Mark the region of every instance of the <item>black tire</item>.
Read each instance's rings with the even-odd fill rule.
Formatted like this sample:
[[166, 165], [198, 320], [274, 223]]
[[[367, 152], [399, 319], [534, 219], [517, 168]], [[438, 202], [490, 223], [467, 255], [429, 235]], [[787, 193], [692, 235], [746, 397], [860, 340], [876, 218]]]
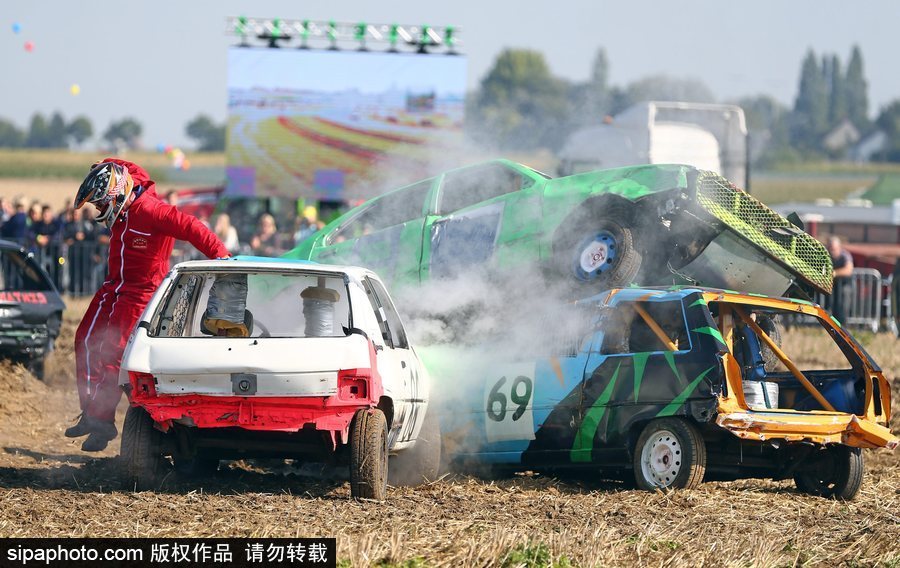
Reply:
[[196, 456], [192, 458], [176, 458], [173, 460], [176, 473], [181, 476], [187, 478], [205, 478], [213, 476], [218, 470], [220, 459], [200, 456]]
[[124, 488], [139, 491], [158, 488], [166, 474], [168, 469], [168, 461], [163, 454], [164, 443], [163, 438], [164, 434], [154, 427], [154, 422], [150, 416], [143, 408], [135, 407], [128, 407], [123, 427], [120, 450], [121, 475]]
[[794, 477], [795, 483], [799, 491], [812, 495], [842, 500], [850, 500], [854, 498], [860, 489], [864, 475], [864, 462], [862, 453], [860, 449], [839, 445], [830, 447], [819, 452], [807, 460], [803, 470], [796, 473]]
[[43, 381], [45, 377], [46, 360], [46, 356], [41, 356], [41, 357], [29, 359], [27, 363], [27, 369], [36, 379]]
[[[640, 270], [642, 257], [636, 247], [632, 229], [629, 225], [630, 216], [624, 206], [605, 208], [601, 214], [582, 215], [566, 220], [553, 246], [553, 272], [566, 283], [572, 293], [591, 293], [613, 288], [626, 286], [632, 283]], [[590, 252], [593, 248], [595, 252], [591, 260]]]
[[633, 454], [633, 465], [635, 481], [638, 488], [651, 491], [658, 489], [694, 489], [702, 482], [706, 467], [706, 451], [705, 444], [697, 428], [682, 418], [664, 418], [651, 421], [643, 430], [636, 443]]
[[350, 471], [351, 497], [355, 499], [363, 499], [384, 500], [386, 496], [388, 471], [387, 428], [386, 416], [378, 409], [364, 409], [356, 411], [350, 430]]
[[413, 447], [402, 451], [395, 456], [391, 457], [389, 463], [389, 483], [394, 486], [417, 486], [437, 479], [441, 461], [441, 438], [439, 420], [435, 409], [431, 406], [426, 412], [419, 434]]

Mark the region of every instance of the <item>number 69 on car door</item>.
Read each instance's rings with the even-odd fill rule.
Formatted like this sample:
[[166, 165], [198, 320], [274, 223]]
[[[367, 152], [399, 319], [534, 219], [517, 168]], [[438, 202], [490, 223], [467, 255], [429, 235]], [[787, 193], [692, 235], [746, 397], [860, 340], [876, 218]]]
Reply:
[[484, 400], [486, 437], [489, 443], [514, 440], [533, 440], [535, 435], [533, 411], [534, 385], [534, 365], [512, 365], [505, 369], [503, 374], [496, 381], [488, 381], [485, 387]]

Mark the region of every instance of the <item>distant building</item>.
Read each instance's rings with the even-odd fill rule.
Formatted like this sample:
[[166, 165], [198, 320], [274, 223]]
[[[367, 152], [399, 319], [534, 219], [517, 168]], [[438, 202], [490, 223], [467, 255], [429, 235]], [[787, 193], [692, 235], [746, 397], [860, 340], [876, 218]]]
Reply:
[[873, 157], [879, 155], [887, 149], [889, 139], [887, 134], [882, 130], [878, 129], [871, 132], [863, 137], [849, 149], [848, 154], [849, 159], [858, 162], [868, 162], [872, 161]]
[[557, 156], [559, 160], [558, 175], [570, 175], [595, 170], [641, 164], [686, 164], [718, 173], [737, 184], [747, 187], [747, 131], [744, 111], [739, 106], [678, 101], [644, 101], [633, 105], [602, 124], [579, 129], [570, 134]]
[[839, 152], [848, 148], [860, 140], [861, 136], [859, 131], [849, 119], [844, 119], [828, 133], [824, 137], [822, 143], [825, 148], [833, 152]]

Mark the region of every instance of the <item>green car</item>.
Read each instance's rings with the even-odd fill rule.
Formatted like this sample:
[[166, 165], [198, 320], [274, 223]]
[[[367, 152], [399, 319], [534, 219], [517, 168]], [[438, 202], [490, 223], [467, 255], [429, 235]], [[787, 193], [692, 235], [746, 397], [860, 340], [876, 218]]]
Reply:
[[832, 265], [825, 247], [805, 232], [721, 176], [684, 165], [644, 165], [590, 172], [556, 179], [521, 164], [503, 159], [452, 170], [379, 196], [344, 214], [284, 256], [291, 258], [364, 266], [376, 271], [396, 287], [417, 285], [430, 279], [451, 278], [481, 268], [494, 272], [523, 267], [571, 285], [573, 294], [584, 297], [601, 290], [630, 285], [698, 284], [770, 295], [782, 295], [795, 284], [829, 293], [832, 285]]

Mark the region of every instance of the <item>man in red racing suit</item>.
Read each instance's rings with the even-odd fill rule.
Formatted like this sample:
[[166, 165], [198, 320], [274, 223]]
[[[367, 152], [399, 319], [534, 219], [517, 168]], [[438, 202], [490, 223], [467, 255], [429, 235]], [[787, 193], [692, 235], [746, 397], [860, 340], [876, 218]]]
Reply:
[[[85, 451], [101, 451], [117, 435], [114, 412], [123, 392], [118, 385], [119, 367], [128, 336], [151, 297], [167, 273], [175, 239], [188, 241], [209, 258], [229, 257], [229, 252], [213, 232], [194, 217], [183, 213], [160, 199], [155, 190], [155, 184], [144, 169], [137, 165], [123, 160], [109, 158], [95, 165], [79, 192], [76, 208], [87, 201], [109, 208], [120, 206], [111, 214], [104, 208], [97, 220], [105, 220], [111, 229], [107, 277], [95, 295], [76, 332], [75, 341], [77, 386], [82, 413], [80, 421], [65, 432], [68, 437], [88, 436], [81, 448]], [[101, 184], [91, 179], [101, 168], [107, 170]], [[107, 195], [102, 185], [108, 183], [111, 196], [119, 195], [119, 203]], [[90, 180], [94, 182], [94, 188], [84, 189]], [[114, 187], [117, 172], [119, 186]]]

